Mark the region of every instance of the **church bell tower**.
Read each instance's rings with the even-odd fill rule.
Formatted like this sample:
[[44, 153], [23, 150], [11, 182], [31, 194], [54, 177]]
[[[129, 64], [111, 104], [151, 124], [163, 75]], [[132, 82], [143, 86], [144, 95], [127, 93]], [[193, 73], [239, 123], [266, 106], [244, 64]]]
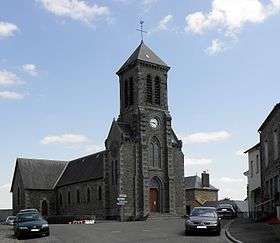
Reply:
[[183, 163], [182, 142], [178, 140], [171, 126], [171, 117], [168, 107], [167, 78], [170, 67], [155, 54], [142, 40], [140, 44], [118, 71], [120, 90], [120, 113], [117, 122], [118, 126], [129, 132], [129, 136], [124, 143], [128, 144], [132, 144], [134, 156], [129, 158], [123, 157], [124, 162], [129, 168], [124, 169], [124, 177], [126, 172], [133, 168], [133, 172], [134, 200], [134, 214], [136, 218], [141, 217], [145, 217], [153, 213], [183, 214], [184, 196], [183, 187], [184, 167]]

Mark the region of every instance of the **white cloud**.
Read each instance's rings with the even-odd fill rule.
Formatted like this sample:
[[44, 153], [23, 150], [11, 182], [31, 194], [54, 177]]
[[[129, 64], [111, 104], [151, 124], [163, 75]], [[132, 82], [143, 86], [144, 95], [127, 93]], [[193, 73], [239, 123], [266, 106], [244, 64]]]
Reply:
[[17, 76], [17, 75], [4, 69], [5, 70], [0, 70], [0, 85], [11, 85], [23, 83]]
[[26, 96], [24, 94], [16, 93], [18, 92], [8, 91], [0, 91], [0, 99], [5, 99], [18, 100], [22, 99]]
[[80, 134], [63, 134], [61, 135], [51, 135], [44, 137], [41, 141], [41, 143], [45, 145], [52, 144], [58, 144], [68, 146], [77, 146], [85, 144], [88, 144], [90, 141], [91, 140], [84, 135]]
[[149, 11], [152, 7], [153, 6], [159, 1], [157, 0], [143, 0], [142, 4], [144, 7], [145, 11]]
[[158, 31], [164, 30], [168, 30], [169, 28], [168, 29], [168, 24], [173, 20], [173, 16], [169, 14], [169, 15], [166, 16], [159, 21], [157, 28]]
[[181, 137], [184, 143], [190, 144], [197, 143], [206, 143], [222, 141], [228, 139], [231, 135], [229, 132], [225, 131], [215, 131], [217, 132], [212, 132], [204, 133], [206, 132], [195, 133], [184, 136], [185, 135], [181, 136]]
[[246, 24], [251, 23], [259, 23], [264, 21], [270, 14], [275, 12], [275, 10], [279, 10], [279, 0], [275, 1], [271, 1], [266, 7], [258, 0], [213, 0], [212, 5], [211, 11], [207, 13], [197, 12], [190, 14], [185, 18], [187, 23], [186, 30], [194, 33], [201, 34], [207, 30], [215, 28], [219, 29], [224, 29], [228, 33], [235, 33], [239, 32], [242, 27]]
[[10, 192], [10, 184], [5, 184], [0, 186], [0, 199], [1, 197], [0, 204], [0, 209], [11, 209], [12, 201], [12, 196]]
[[236, 183], [243, 182], [245, 181], [245, 177], [244, 179], [238, 178], [224, 177], [220, 177], [222, 178], [214, 179], [212, 180], [217, 181], [223, 183]]
[[36, 66], [37, 65], [31, 64], [26, 64], [22, 65], [23, 72], [24, 71], [32, 76], [37, 76], [38, 72], [38, 70]]
[[207, 165], [212, 163], [213, 161], [211, 159], [205, 158], [192, 158], [189, 157], [185, 158], [185, 164], [188, 165]]
[[[192, 33], [197, 34], [202, 34], [210, 30], [215, 30], [219, 33], [223, 33], [225, 37], [229, 37], [236, 40], [238, 35], [245, 25], [261, 23], [271, 16], [280, 13], [280, 0], [266, 0], [269, 2], [267, 4], [263, 3], [259, 0], [213, 0], [211, 9], [209, 12], [205, 13], [199, 11], [190, 14], [186, 16], [186, 25], [185, 30]], [[208, 49], [209, 53], [219, 53], [224, 49], [219, 46], [217, 41], [212, 42], [212, 48]]]
[[90, 24], [101, 18], [108, 17], [110, 13], [109, 7], [105, 6], [98, 6], [97, 4], [89, 5], [87, 2], [79, 0], [37, 0], [39, 1], [43, 4], [44, 8], [57, 16], [71, 18], [71, 19], [80, 21], [85, 23]]
[[89, 144], [91, 145], [87, 145], [85, 148], [85, 152], [88, 153], [95, 153], [103, 150], [104, 148], [105, 147], [101, 145]]
[[0, 38], [10, 37], [13, 36], [15, 32], [19, 31], [19, 28], [14, 24], [6, 22], [0, 22]]
[[214, 39], [209, 47], [205, 50], [207, 54], [211, 56], [216, 55], [224, 51], [225, 49], [224, 43], [222, 42], [218, 39]]

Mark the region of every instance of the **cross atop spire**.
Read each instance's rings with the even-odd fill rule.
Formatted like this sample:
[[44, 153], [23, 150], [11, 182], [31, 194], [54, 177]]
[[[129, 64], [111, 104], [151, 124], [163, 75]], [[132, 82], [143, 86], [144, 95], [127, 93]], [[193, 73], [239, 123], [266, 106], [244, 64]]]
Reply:
[[143, 42], [143, 33], [147, 33], [147, 31], [144, 31], [143, 28], [144, 21], [142, 20], [140, 20], [140, 29], [135, 29], [140, 32], [141, 32], [141, 42]]

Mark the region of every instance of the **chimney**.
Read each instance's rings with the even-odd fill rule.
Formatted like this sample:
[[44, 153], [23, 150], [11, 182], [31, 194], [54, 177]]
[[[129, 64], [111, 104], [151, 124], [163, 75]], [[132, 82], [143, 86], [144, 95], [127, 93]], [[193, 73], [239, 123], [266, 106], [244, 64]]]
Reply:
[[209, 173], [208, 173], [205, 171], [203, 171], [202, 175], [201, 173], [202, 183], [202, 187], [210, 187], [209, 177]]

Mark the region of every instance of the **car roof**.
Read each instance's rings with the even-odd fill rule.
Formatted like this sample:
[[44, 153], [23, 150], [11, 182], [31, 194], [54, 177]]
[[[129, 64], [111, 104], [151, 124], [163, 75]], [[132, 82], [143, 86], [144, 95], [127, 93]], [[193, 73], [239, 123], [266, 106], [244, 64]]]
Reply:
[[216, 208], [214, 207], [195, 207], [192, 209], [209, 209], [216, 210]]

